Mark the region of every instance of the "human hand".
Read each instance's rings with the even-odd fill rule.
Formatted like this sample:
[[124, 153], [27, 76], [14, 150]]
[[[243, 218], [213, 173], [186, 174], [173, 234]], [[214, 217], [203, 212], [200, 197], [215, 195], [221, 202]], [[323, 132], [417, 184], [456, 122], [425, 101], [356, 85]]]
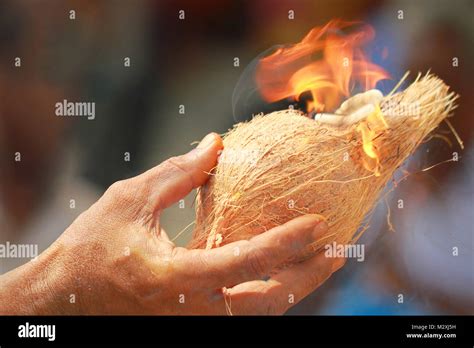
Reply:
[[[327, 258], [322, 253], [302, 263], [274, 272], [276, 266], [295, 255], [325, 232], [328, 226], [318, 216], [308, 215], [297, 218], [247, 241], [239, 241], [211, 250], [188, 249], [175, 246], [160, 225], [161, 212], [207, 181], [209, 173], [216, 164], [218, 151], [222, 148], [222, 141], [218, 135], [210, 134], [193, 150], [185, 155], [172, 158], [136, 177], [114, 183], [97, 202], [77, 218], [56, 242], [35, 260], [0, 277], [0, 283], [4, 289], [0, 295], [0, 313], [7, 314], [239, 314], [281, 314], [314, 290], [343, 264], [343, 260]], [[271, 278], [261, 280], [271, 273]]]

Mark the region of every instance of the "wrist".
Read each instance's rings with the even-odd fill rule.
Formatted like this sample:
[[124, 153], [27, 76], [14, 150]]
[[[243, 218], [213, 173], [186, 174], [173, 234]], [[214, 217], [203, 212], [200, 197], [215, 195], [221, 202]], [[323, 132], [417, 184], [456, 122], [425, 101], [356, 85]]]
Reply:
[[66, 312], [66, 304], [69, 299], [66, 297], [67, 279], [64, 264], [61, 259], [61, 246], [55, 243], [38, 257], [15, 269], [1, 276], [0, 277], [0, 314], [9, 315], [39, 315], [62, 314]]

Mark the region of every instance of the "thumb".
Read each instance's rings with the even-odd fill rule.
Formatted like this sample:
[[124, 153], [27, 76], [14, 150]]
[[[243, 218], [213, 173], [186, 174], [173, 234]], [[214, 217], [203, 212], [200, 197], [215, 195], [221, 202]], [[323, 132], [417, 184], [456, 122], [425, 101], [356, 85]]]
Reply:
[[197, 147], [186, 154], [168, 159], [157, 166], [140, 175], [143, 184], [147, 185], [149, 189], [149, 199], [155, 211], [163, 210], [184, 197], [195, 188], [203, 185], [208, 180], [209, 174], [216, 165], [217, 161], [218, 153], [223, 147], [222, 139], [217, 133], [210, 133], [203, 139]]

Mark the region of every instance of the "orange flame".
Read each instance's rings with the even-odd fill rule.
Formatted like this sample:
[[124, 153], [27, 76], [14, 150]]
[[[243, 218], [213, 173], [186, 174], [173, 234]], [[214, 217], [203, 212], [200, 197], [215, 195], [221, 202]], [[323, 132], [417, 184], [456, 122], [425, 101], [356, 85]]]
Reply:
[[[349, 96], [353, 87], [357, 84], [364, 90], [375, 88], [378, 81], [389, 78], [389, 74], [385, 70], [369, 61], [360, 47], [375, 38], [375, 30], [370, 26], [355, 22], [346, 22], [339, 20], [333, 20], [324, 26], [313, 28], [299, 43], [279, 49], [272, 54], [261, 59], [257, 67], [256, 76], [257, 85], [264, 99], [269, 102], [273, 102], [287, 98], [293, 98], [298, 101], [302, 93], [310, 91], [313, 99], [307, 107], [308, 111], [327, 111], [336, 110], [343, 98]], [[358, 30], [345, 34], [341, 31], [351, 29], [357, 25]]]
[[373, 141], [381, 130], [389, 128], [385, 120], [379, 106], [377, 106], [373, 113], [369, 114], [365, 120], [357, 125], [356, 130], [361, 133], [362, 141], [362, 147], [364, 152], [368, 158], [362, 158], [362, 165], [368, 170], [374, 173], [375, 176], [381, 176], [380, 158], [378, 151]]

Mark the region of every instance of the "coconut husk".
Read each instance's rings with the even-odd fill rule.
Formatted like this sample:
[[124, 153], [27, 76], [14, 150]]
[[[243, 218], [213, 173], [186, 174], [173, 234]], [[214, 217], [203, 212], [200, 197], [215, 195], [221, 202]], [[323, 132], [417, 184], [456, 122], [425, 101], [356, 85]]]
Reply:
[[[199, 189], [197, 200], [197, 218], [191, 248], [214, 248], [237, 240], [248, 239], [303, 214], [319, 214], [325, 217], [329, 227], [328, 232], [297, 256], [297, 261], [306, 259], [330, 243], [346, 244], [355, 242], [365, 230], [368, 225], [363, 223], [370, 213], [384, 188], [395, 172], [420, 144], [454, 109], [456, 96], [443, 81], [430, 73], [418, 79], [402, 92], [384, 97], [379, 107], [386, 125], [381, 126], [363, 121], [344, 127], [335, 127], [318, 122], [295, 110], [284, 110], [254, 117], [251, 121], [238, 124], [224, 136], [224, 147], [216, 167], [206, 185]], [[364, 149], [363, 136], [369, 136], [376, 159], [370, 157]]]

